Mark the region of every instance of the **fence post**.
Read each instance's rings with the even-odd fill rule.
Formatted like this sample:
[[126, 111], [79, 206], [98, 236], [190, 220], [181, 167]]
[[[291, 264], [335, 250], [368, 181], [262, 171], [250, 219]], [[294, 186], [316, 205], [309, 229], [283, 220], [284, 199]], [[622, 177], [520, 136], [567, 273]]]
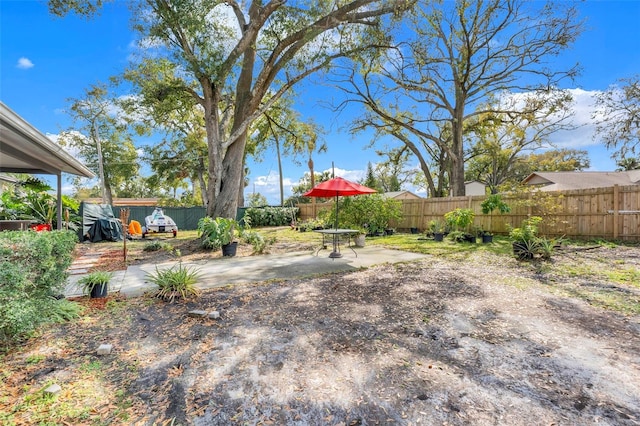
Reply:
[[613, 238], [614, 240], [618, 238], [619, 220], [619, 187], [616, 183], [613, 188]]

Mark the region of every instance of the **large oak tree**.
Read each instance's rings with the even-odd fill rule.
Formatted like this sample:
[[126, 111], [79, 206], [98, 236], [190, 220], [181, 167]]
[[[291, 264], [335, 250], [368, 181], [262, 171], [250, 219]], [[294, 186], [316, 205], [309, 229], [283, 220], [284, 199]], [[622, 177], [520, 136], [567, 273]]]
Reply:
[[[568, 4], [551, 1], [545, 3], [520, 0], [432, 1], [419, 1], [413, 16], [395, 32], [399, 42], [380, 57], [361, 62], [358, 70], [348, 69], [340, 84], [348, 83], [352, 101], [364, 104], [367, 112], [356, 124], [357, 128], [373, 127], [397, 138], [416, 155], [434, 196], [446, 193], [435, 186], [431, 168], [435, 162], [439, 182], [448, 176], [450, 183], [449, 195], [458, 196], [465, 194], [464, 175], [465, 158], [470, 148], [465, 136], [466, 129], [482, 115], [499, 115], [506, 120], [517, 120], [521, 115], [537, 116], [539, 111], [561, 108], [566, 95], [557, 92], [560, 82], [577, 74], [577, 66], [561, 69], [554, 68], [551, 62], [575, 41], [583, 29], [575, 8]], [[519, 97], [518, 102], [503, 102], [514, 95]]]
[[597, 123], [596, 136], [602, 139], [608, 149], [618, 148], [612, 156], [621, 161], [626, 158], [633, 157], [640, 153], [640, 73], [630, 78], [620, 80], [618, 85], [614, 85], [599, 95], [596, 99], [597, 110], [594, 117]]
[[[248, 130], [253, 121], [294, 86], [310, 74], [327, 69], [335, 59], [361, 53], [375, 41], [377, 21], [382, 17], [399, 11], [412, 2], [404, 1], [356, 0], [352, 1], [314, 0], [290, 2], [282, 0], [240, 2], [231, 0], [141, 0], [134, 3], [134, 26], [141, 35], [147, 56], [168, 58], [174, 66], [173, 76], [158, 87], [157, 96], [161, 97], [169, 91], [181, 90], [189, 93], [203, 110], [208, 149], [207, 215], [234, 217], [243, 186], [244, 160]], [[50, 0], [53, 13], [63, 14], [71, 10], [90, 13], [102, 2], [97, 0]]]

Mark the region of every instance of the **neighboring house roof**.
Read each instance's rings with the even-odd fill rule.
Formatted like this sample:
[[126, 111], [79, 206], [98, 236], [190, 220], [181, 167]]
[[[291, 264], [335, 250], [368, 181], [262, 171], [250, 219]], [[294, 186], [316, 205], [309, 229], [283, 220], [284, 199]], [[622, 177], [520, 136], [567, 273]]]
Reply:
[[640, 184], [640, 170], [634, 170], [632, 171], [608, 172], [573, 171], [575, 172], [534, 172], [523, 180], [523, 184], [538, 186], [544, 191], [552, 191], [609, 187], [616, 185], [623, 186]]
[[392, 192], [387, 192], [383, 193], [383, 196], [394, 199], [420, 199], [421, 197], [409, 191], [390, 191]]
[[0, 172], [7, 172], [57, 175], [62, 172], [91, 178], [95, 175], [82, 164], [4, 104], [0, 101]]

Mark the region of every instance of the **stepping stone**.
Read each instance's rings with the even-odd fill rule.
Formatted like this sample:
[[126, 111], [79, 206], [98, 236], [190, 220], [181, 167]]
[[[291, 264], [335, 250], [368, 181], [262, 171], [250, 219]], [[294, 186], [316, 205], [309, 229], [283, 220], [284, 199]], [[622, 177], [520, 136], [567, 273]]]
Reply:
[[203, 310], [193, 310], [188, 312], [188, 317], [192, 317], [199, 318], [205, 317], [207, 314], [207, 312]]
[[52, 384], [44, 390], [44, 392], [45, 394], [54, 395], [58, 394], [61, 390], [61, 387], [57, 384]]
[[110, 354], [112, 349], [112, 345], [110, 344], [102, 344], [98, 347], [97, 352], [97, 354], [100, 355], [106, 355]]

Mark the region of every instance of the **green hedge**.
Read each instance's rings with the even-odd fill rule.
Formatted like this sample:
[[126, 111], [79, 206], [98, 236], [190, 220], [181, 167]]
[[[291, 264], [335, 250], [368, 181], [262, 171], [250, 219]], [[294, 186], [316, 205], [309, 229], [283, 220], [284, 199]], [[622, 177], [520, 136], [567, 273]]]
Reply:
[[3, 347], [35, 330], [40, 324], [50, 321], [56, 315], [59, 302], [54, 296], [62, 293], [68, 275], [67, 271], [72, 261], [72, 252], [77, 241], [76, 234], [72, 231], [35, 232], [31, 231], [0, 231], [0, 343]]
[[277, 226], [286, 226], [291, 224], [294, 218], [298, 216], [299, 210], [297, 207], [253, 207], [246, 209], [244, 216], [249, 218], [250, 227]]

